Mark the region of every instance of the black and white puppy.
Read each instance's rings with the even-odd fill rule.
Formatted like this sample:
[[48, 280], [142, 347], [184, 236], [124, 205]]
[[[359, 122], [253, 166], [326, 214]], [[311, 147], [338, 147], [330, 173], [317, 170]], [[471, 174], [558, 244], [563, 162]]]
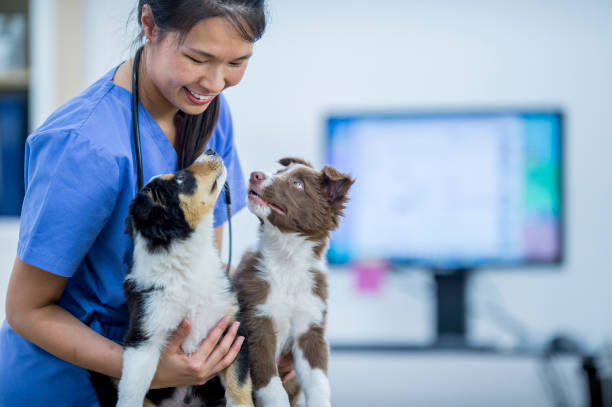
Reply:
[[[240, 303], [241, 323], [247, 328], [254, 393], [259, 404], [264, 407], [286, 407], [296, 404], [301, 387], [304, 392], [307, 407], [330, 407], [330, 388], [327, 377], [328, 345], [324, 335], [328, 296], [325, 255], [331, 230], [337, 228], [347, 197], [347, 193], [354, 180], [328, 165], [319, 171], [301, 159], [286, 158], [279, 161], [285, 167], [273, 175], [257, 172], [251, 173], [249, 191], [249, 208], [261, 221], [258, 246], [255, 251], [245, 253], [235, 275], [234, 282]], [[292, 352], [299, 385], [295, 380], [283, 388], [275, 362], [281, 353]]]
[[[123, 285], [130, 314], [130, 322], [124, 345], [122, 376], [120, 380], [117, 407], [141, 407], [150, 385], [166, 342], [184, 318], [189, 318], [193, 328], [182, 345], [183, 351], [188, 354], [194, 352], [216, 323], [225, 315], [236, 316], [238, 309], [237, 298], [225, 273], [217, 250], [214, 245], [213, 208], [226, 179], [226, 170], [220, 157], [210, 150], [198, 158], [190, 167], [172, 174], [155, 177], [145, 185], [131, 203], [126, 224], [134, 243], [133, 263]], [[248, 348], [246, 340], [236, 360], [220, 374], [228, 406], [253, 407], [251, 379], [248, 368]], [[166, 400], [156, 400], [160, 406], [204, 406], [200, 387], [184, 387], [166, 391]], [[238, 334], [247, 336], [242, 328]]]

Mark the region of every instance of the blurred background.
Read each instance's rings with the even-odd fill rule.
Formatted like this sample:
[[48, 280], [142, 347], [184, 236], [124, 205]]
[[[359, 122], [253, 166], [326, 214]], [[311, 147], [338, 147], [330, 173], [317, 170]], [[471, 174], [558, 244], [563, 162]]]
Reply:
[[[253, 170], [274, 171], [283, 156], [300, 156], [319, 167], [329, 162], [358, 177], [344, 227], [333, 237], [328, 330], [332, 351], [329, 373], [334, 406], [573, 406], [610, 405], [612, 326], [611, 208], [612, 204], [612, 2], [605, 0], [567, 1], [432, 0], [326, 1], [269, 0], [269, 28], [258, 43], [242, 84], [225, 92], [233, 112], [236, 142], [246, 177]], [[1, 0], [0, 7], [0, 315], [4, 317], [4, 295], [16, 249], [23, 184], [23, 144], [27, 134], [40, 125], [53, 110], [130, 56], [135, 30], [134, 0]], [[257, 221], [246, 209], [235, 216], [233, 262], [256, 240]], [[535, 211], [523, 203], [535, 196], [540, 206]], [[476, 223], [456, 221], [470, 215]], [[544, 229], [528, 228], [533, 220]]]

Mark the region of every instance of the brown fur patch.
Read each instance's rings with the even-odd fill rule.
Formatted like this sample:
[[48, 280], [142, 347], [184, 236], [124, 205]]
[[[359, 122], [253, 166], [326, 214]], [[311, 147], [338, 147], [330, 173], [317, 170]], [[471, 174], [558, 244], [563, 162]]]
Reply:
[[321, 299], [326, 302], [328, 298], [328, 289], [327, 276], [323, 272], [316, 270], [311, 270], [311, 273], [313, 273], [314, 277], [315, 284], [314, 284], [312, 292]]
[[301, 387], [296, 377], [295, 377], [283, 384], [283, 386], [289, 397], [291, 407], [297, 407], [299, 398], [301, 391]]
[[272, 319], [268, 317], [253, 317], [243, 320], [243, 326], [247, 329], [248, 335], [250, 358], [250, 369], [253, 388], [256, 391], [266, 386], [274, 376], [279, 376], [275, 359], [276, 342], [276, 338], [274, 326]]
[[308, 162], [300, 158], [292, 157], [286, 157], [279, 160], [280, 164], [286, 167], [294, 163], [301, 164], [312, 168], [313, 166]]
[[263, 304], [268, 295], [270, 288], [269, 283], [257, 276], [257, 269], [260, 258], [259, 253], [250, 252], [246, 252], [243, 256], [234, 274], [233, 280], [233, 284], [238, 296], [239, 301], [242, 312], [252, 312], [254, 307], [259, 304]]
[[322, 241], [318, 243], [313, 250], [314, 254], [316, 258], [322, 259], [328, 246], [326, 240]]
[[247, 333], [249, 346], [251, 379], [255, 391], [267, 385], [271, 378], [278, 375], [277, 367], [275, 361], [276, 339], [273, 321], [268, 317], [257, 317], [255, 307], [259, 304], [264, 303], [269, 293], [270, 287], [266, 281], [257, 276], [257, 269], [260, 258], [259, 253], [247, 252], [243, 257], [235, 273], [233, 283], [239, 299], [240, 307], [240, 320]]
[[312, 368], [319, 368], [327, 373], [329, 352], [328, 345], [324, 337], [324, 328], [314, 325], [312, 325], [308, 331], [301, 335], [298, 339], [298, 345], [304, 354], [304, 356]]

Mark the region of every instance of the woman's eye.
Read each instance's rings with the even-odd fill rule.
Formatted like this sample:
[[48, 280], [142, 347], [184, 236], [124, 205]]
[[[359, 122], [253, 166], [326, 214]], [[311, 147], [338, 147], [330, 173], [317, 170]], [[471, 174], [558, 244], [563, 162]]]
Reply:
[[201, 61], [188, 55], [186, 55], [188, 59], [189, 58], [192, 61], [197, 64], [201, 64], [205, 62], [203, 61]]
[[232, 67], [241, 67], [243, 64], [243, 62], [231, 62], [228, 64]]
[[303, 186], [302, 182], [298, 181], [299, 180], [294, 180], [293, 183], [294, 186], [299, 189], [303, 189]]

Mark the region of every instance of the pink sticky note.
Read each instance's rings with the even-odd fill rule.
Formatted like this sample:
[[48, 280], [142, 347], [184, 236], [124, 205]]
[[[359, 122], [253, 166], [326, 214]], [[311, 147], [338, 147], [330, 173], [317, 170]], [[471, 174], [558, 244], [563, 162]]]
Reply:
[[376, 292], [380, 291], [389, 269], [388, 263], [383, 262], [361, 262], [353, 265], [352, 268], [353, 273], [356, 279], [356, 287], [359, 292], [368, 293]]

